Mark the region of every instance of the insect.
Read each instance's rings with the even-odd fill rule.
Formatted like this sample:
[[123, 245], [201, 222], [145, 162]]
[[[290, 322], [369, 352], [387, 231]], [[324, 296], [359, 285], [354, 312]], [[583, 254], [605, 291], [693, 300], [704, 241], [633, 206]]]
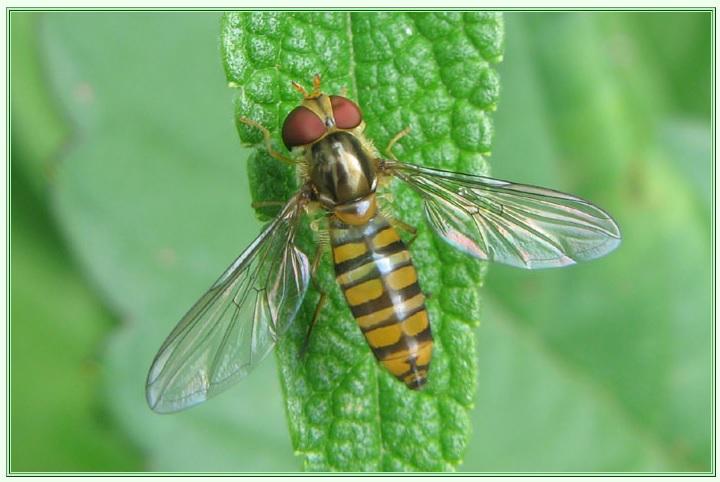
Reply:
[[[146, 389], [148, 404], [156, 412], [170, 412], [187, 408], [214, 396], [247, 374], [271, 349], [295, 318], [313, 276], [319, 255], [312, 261], [295, 243], [301, 214], [322, 211], [326, 217], [336, 276], [350, 309], [375, 356], [386, 369], [411, 389], [421, 389], [427, 381], [432, 354], [433, 341], [425, 300], [408, 248], [395, 230], [399, 223], [381, 212], [376, 193], [379, 182], [394, 177], [408, 184], [423, 199], [425, 218], [436, 234], [454, 247], [474, 257], [527, 269], [564, 266], [602, 256], [616, 248], [621, 240], [618, 224], [605, 211], [578, 197], [543, 188], [398, 162], [392, 154], [393, 144], [408, 131], [397, 134], [386, 148], [387, 158], [382, 158], [363, 134], [365, 126], [359, 106], [345, 96], [324, 94], [320, 89], [320, 78], [315, 76], [310, 94], [297, 83], [292, 83], [303, 95], [302, 103], [288, 114], [282, 129], [282, 142], [297, 155], [291, 159], [273, 149], [269, 131], [253, 120], [243, 118], [239, 120], [262, 131], [268, 152], [280, 160], [298, 164], [301, 187], [284, 205], [276, 217], [191, 308], [163, 343], [150, 368]], [[311, 329], [324, 300], [322, 294]]]

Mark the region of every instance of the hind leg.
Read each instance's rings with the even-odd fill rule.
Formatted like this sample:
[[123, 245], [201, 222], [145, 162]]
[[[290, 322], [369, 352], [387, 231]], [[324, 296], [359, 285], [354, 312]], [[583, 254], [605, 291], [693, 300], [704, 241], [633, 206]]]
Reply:
[[309, 344], [311, 334], [318, 320], [323, 307], [327, 300], [327, 294], [322, 289], [317, 281], [316, 275], [319, 264], [322, 257], [323, 246], [321, 243], [317, 248], [311, 268], [311, 279], [314, 286], [320, 293], [320, 297], [314, 311], [313, 316], [300, 351], [299, 355], [301, 359], [304, 358], [306, 352]]

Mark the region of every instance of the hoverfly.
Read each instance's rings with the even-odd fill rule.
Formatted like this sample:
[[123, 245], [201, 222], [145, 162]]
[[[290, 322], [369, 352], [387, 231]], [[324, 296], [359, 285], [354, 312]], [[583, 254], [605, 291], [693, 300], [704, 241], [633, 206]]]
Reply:
[[379, 210], [376, 193], [378, 182], [393, 176], [408, 184], [423, 200], [426, 220], [436, 233], [453, 247], [477, 258], [527, 269], [559, 267], [604, 256], [619, 245], [620, 230], [609, 214], [583, 199], [556, 191], [474, 175], [429, 168], [400, 162], [391, 153], [392, 146], [407, 130], [395, 136], [386, 149], [389, 159], [383, 159], [363, 134], [365, 125], [358, 105], [344, 96], [321, 93], [318, 75], [309, 94], [298, 83], [292, 83], [303, 95], [302, 103], [287, 115], [282, 130], [282, 142], [297, 155], [289, 159], [272, 148], [270, 132], [252, 119], [239, 119], [263, 132], [268, 152], [279, 160], [298, 163], [301, 186], [264, 230], [193, 306], [164, 341], [149, 370], [146, 389], [148, 403], [156, 412], [171, 412], [190, 407], [215, 395], [249, 373], [270, 350], [295, 319], [317, 264], [295, 245], [298, 222], [303, 212], [322, 210], [326, 216], [336, 276], [349, 306], [373, 353], [389, 372], [412, 389], [421, 389], [427, 381], [433, 342], [425, 301], [408, 248], [398, 235], [395, 222]]

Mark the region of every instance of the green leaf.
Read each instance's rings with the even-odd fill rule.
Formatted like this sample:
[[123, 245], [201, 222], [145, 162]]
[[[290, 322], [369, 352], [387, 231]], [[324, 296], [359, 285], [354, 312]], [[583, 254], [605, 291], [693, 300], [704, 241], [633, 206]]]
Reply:
[[16, 11], [11, 13], [10, 33], [12, 40], [10, 44], [12, 63], [10, 74], [12, 94], [11, 98], [12, 122], [12, 141], [24, 150], [23, 162], [18, 164], [29, 180], [32, 189], [42, 194], [53, 174], [53, 164], [57, 159], [58, 151], [68, 135], [69, 131], [62, 119], [56, 102], [47, 88], [41, 55], [38, 46], [38, 15], [33, 12]]
[[46, 194], [49, 168], [64, 129], [58, 122], [59, 115], [50, 99], [42, 76], [37, 34], [38, 14], [12, 12], [10, 16], [12, 96], [11, 128], [12, 132], [11, 185], [10, 322], [10, 413], [8, 470], [12, 472], [139, 470], [142, 458], [97, 397], [102, 385], [102, 371], [97, 354], [97, 345], [116, 323], [97, 298], [81, 272], [73, 262], [48, 210]]
[[[13, 168], [12, 254], [11, 341], [11, 397], [10, 468], [12, 472], [136, 470], [140, 467], [140, 455], [123, 434], [117, 431], [117, 424], [106, 416], [105, 410], [95, 397], [101, 386], [101, 372], [95, 350], [99, 341], [111, 326], [113, 320], [94, 296], [75, 266], [68, 260], [66, 250], [49, 220], [47, 208], [39, 203], [35, 193], [19, 168]], [[17, 154], [12, 161], [19, 163], [26, 161]]]
[[[615, 471], [703, 470], [711, 466], [712, 395], [711, 228], [705, 183], [712, 168], [710, 125], [706, 118], [693, 117], [696, 107], [711, 105], [701, 86], [710, 60], [696, 42], [680, 48], [710, 23], [710, 16], [699, 26], [680, 17], [697, 13], [661, 13], [654, 30], [663, 34], [648, 38], [642, 13], [516, 13], [506, 13], [508, 43], [502, 64], [503, 96], [494, 118], [493, 173], [499, 177], [561, 189], [594, 200], [617, 217], [626, 236], [620, 248], [605, 259], [557, 271], [530, 272], [492, 266], [483, 297], [483, 323], [478, 331], [479, 389], [471, 421], [473, 431], [461, 470], [483, 471], [596, 470]], [[62, 108], [73, 134], [52, 187], [53, 221], [60, 225], [72, 255], [109, 307], [123, 319], [119, 330], [97, 349], [104, 392], [94, 395], [144, 452], [147, 470], [228, 471], [297, 471], [283, 411], [283, 400], [272, 357], [235, 388], [197, 408], [172, 416], [153, 415], [144, 401], [143, 386], [150, 360], [173, 325], [262, 227], [251, 210], [246, 168], [247, 150], [238, 149], [224, 73], [217, 59], [219, 12], [53, 13], [43, 15], [39, 58], [45, 59], [43, 87]], [[79, 457], [89, 449], [82, 439], [44, 431], [45, 439]], [[37, 318], [32, 333], [46, 334], [59, 320], [55, 312]], [[45, 402], [26, 415], [63, 424]], [[650, 56], [657, 40], [675, 49], [670, 57]], [[99, 447], [106, 434], [91, 430], [84, 434]], [[29, 139], [45, 143], [42, 128]], [[416, 116], [433, 128], [432, 116]], [[29, 245], [46, 234], [29, 235]], [[49, 287], [65, 286], [54, 278]]]
[[[708, 180], [712, 167], [710, 123], [702, 117], [686, 122], [687, 113], [671, 106], [688, 93], [665, 89], [666, 71], [677, 68], [674, 63], [657, 64], [637, 47], [649, 40], [636, 27], [646, 15], [557, 13], [536, 15], [506, 14], [507, 35], [506, 60], [502, 65], [503, 101], [497, 115], [494, 172], [499, 177], [544, 185], [580, 195], [608, 209], [617, 219], [625, 235], [620, 248], [604, 259], [557, 271], [524, 272], [493, 265], [487, 280], [488, 309], [479, 344], [481, 373], [478, 406], [472, 425], [486, 432], [474, 438], [468, 450], [476, 455], [463, 466], [466, 470], [520, 471], [709, 471], [712, 466], [712, 242], [707, 190], [698, 172]], [[667, 44], [684, 41], [686, 33], [675, 29], [697, 13], [663, 15]], [[697, 56], [697, 64], [686, 72], [688, 85], [700, 82], [709, 59]], [[702, 88], [692, 104], [711, 101]], [[686, 55], [696, 56], [694, 47]]]
[[[488, 113], [494, 109], [498, 93], [498, 78], [493, 66], [501, 58], [502, 22], [498, 13], [238, 13], [225, 14], [222, 27], [222, 54], [228, 80], [236, 90], [235, 115], [252, 118], [271, 130], [276, 146], [283, 117], [301, 100], [291, 85], [292, 80], [307, 84], [315, 73], [321, 74], [325, 92], [339, 92], [344, 86], [363, 109], [367, 135], [381, 148], [401, 129], [410, 126], [413, 133], [400, 141], [395, 152], [402, 160], [477, 174], [486, 172], [492, 127]], [[311, 290], [297, 319], [276, 350], [293, 445], [304, 458], [304, 469], [356, 471], [451, 470], [461, 462], [470, 433], [469, 413], [475, 396], [477, 371], [473, 329], [480, 319], [478, 289], [484, 277], [484, 266], [453, 250], [430, 232], [422, 219], [420, 201], [404, 186], [393, 184], [392, 213], [419, 230], [411, 249], [424, 290], [432, 295], [428, 302], [435, 342], [428, 388], [421, 392], [410, 391], [377, 364], [337, 286], [327, 254], [318, 271], [319, 286], [331, 297], [314, 328], [305, 358], [298, 356], [319, 295]], [[237, 122], [238, 132], [243, 143], [259, 146], [250, 162], [251, 189], [255, 201], [285, 200], [296, 187], [293, 171], [271, 158], [262, 147], [259, 131]], [[313, 233], [306, 226], [301, 239], [307, 253], [312, 253]], [[263, 209], [262, 218], [271, 213]]]
[[217, 57], [218, 13], [92, 13], [59, 12], [43, 15], [41, 45], [47, 61], [48, 84], [72, 124], [74, 141], [57, 167], [51, 194], [52, 211], [71, 250], [103, 301], [123, 321], [110, 339], [97, 349], [102, 355], [103, 392], [97, 396], [145, 455], [148, 470], [224, 471], [297, 470], [283, 418], [281, 396], [271, 360], [236, 389], [196, 409], [172, 416], [159, 416], [150, 410], [144, 398], [144, 384], [150, 363], [161, 342], [189, 306], [253, 238], [260, 227], [251, 214], [245, 167], [247, 152], [237, 147], [232, 120], [227, 110], [228, 95]]

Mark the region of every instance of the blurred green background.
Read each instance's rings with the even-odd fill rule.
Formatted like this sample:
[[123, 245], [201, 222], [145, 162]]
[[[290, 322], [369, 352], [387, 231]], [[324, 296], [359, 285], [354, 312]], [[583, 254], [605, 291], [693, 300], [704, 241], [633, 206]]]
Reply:
[[[240, 148], [232, 120], [231, 92], [226, 87], [219, 54], [219, 12], [11, 12], [11, 406], [10, 471], [296, 471], [273, 359], [228, 393], [191, 411], [169, 416], [153, 415], [144, 403], [144, 377], [156, 348], [186, 308], [257, 233], [260, 224], [251, 212], [244, 162], [247, 152]], [[506, 49], [491, 165], [495, 176], [560, 189], [593, 200], [616, 216], [625, 237], [619, 250], [602, 260], [561, 270], [529, 272], [493, 265], [483, 290], [485, 312], [478, 336], [480, 379], [471, 440], [462, 471], [710, 471], [712, 442], [713, 281], [712, 254], [713, 182], [711, 76], [712, 17], [709, 12], [506, 13]]]

